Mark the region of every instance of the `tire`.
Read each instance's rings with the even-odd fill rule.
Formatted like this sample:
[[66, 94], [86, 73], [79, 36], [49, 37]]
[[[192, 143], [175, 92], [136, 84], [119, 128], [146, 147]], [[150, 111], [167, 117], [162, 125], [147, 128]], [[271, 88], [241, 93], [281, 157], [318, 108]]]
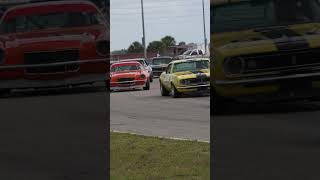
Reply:
[[160, 91], [162, 96], [169, 96], [170, 92], [166, 90], [164, 86], [162, 84], [160, 80]]
[[171, 84], [172, 88], [171, 89], [171, 96], [174, 98], [179, 98], [181, 95], [182, 94], [178, 92], [174, 85], [175, 84]]
[[150, 90], [150, 82], [148, 80], [143, 88], [143, 90]]
[[153, 72], [150, 76], [150, 82], [153, 82]]

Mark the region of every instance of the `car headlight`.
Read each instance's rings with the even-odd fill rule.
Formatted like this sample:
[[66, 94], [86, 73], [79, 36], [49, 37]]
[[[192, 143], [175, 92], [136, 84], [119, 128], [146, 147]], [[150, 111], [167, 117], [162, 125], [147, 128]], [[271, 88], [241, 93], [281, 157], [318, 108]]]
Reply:
[[102, 41], [98, 41], [96, 44], [96, 50], [99, 55], [106, 56], [110, 53], [110, 45], [109, 41], [103, 40]]
[[190, 80], [186, 79], [182, 79], [184, 80], [180, 80], [180, 83], [184, 85], [189, 85], [190, 84]]
[[243, 73], [245, 65], [245, 62], [243, 58], [239, 57], [232, 57], [234, 58], [229, 58], [225, 60], [224, 65], [224, 69], [227, 74], [239, 74]]

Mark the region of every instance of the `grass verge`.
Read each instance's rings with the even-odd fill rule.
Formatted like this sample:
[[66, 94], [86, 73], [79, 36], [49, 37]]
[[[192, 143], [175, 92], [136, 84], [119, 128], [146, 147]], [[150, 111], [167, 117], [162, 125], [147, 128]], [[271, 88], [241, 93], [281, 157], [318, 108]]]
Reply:
[[117, 133], [111, 132], [111, 160], [110, 164], [111, 178], [113, 180], [124, 180], [128, 179], [132, 180], [153, 179], [176, 179], [174, 180], [183, 179], [185, 180], [190, 179], [210, 179], [210, 144], [201, 142], [189, 141], [183, 141], [141, 136], [122, 133]]

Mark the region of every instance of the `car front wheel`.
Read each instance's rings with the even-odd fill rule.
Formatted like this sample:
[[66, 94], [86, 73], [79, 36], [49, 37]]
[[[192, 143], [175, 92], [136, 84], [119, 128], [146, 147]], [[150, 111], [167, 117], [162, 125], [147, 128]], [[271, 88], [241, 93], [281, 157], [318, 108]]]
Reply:
[[174, 85], [175, 84], [170, 85], [172, 86], [171, 90], [171, 94], [173, 98], [177, 98], [181, 96], [181, 93], [179, 93]]
[[150, 82], [148, 80], [143, 88], [143, 90], [150, 90]]

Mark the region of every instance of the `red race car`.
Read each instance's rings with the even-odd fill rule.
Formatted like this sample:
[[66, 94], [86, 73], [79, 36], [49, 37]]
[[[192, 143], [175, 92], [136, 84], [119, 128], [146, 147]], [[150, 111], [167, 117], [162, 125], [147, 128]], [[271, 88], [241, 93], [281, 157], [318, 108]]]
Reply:
[[105, 82], [109, 80], [105, 77], [109, 70], [109, 26], [107, 21], [102, 14], [94, 4], [88, 1], [48, 1], [46, 2], [36, 2], [11, 6], [2, 14], [0, 21], [0, 90], [6, 90], [24, 88], [34, 88], [64, 86], [69, 86], [85, 84], [92, 84], [96, 82]]
[[138, 62], [134, 61], [130, 62], [125, 62], [113, 63], [111, 66], [110, 79], [111, 77], [110, 86], [110, 90], [112, 91], [117, 90], [121, 90], [140, 89], [149, 90], [150, 88], [150, 76], [149, 72], [145, 69], [143, 65]]

